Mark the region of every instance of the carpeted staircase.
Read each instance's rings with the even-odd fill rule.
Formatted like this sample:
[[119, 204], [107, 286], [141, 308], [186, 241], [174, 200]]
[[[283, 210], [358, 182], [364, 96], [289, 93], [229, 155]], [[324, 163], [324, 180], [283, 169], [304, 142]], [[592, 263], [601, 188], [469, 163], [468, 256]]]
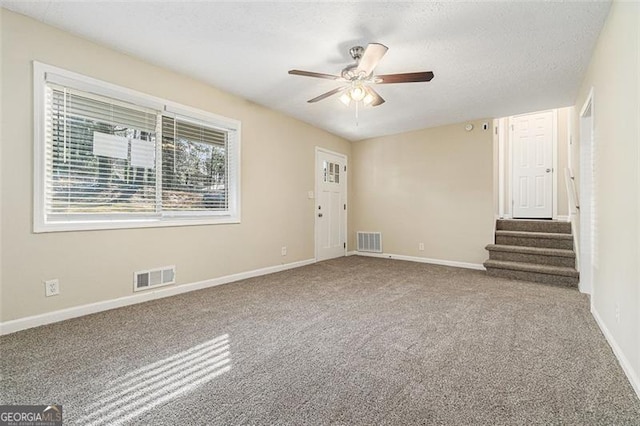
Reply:
[[571, 224], [567, 222], [540, 220], [497, 220], [495, 243], [485, 246], [490, 255], [484, 265], [489, 275], [500, 277], [569, 286], [577, 286], [579, 279], [579, 274], [575, 267], [575, 252], [573, 248], [573, 237], [571, 231]]

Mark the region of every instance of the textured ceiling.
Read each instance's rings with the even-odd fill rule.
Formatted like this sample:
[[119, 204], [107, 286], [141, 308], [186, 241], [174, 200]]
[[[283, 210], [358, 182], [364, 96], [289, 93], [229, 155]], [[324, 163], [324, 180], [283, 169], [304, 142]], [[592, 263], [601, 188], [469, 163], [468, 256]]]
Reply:
[[[277, 110], [351, 140], [355, 140], [486, 117], [497, 117], [572, 104], [598, 35], [610, 7], [610, 2], [451, 2], [193, 2], [141, 1], [119, 2], [1, 1], [2, 6], [147, 61], [188, 75], [255, 102]], [[436, 76], [431, 82], [376, 86], [386, 103], [378, 107], [361, 110], [357, 126], [353, 106], [349, 110], [335, 97], [310, 105], [307, 100], [336, 87], [336, 82], [288, 75], [287, 71], [293, 68], [335, 74], [352, 62], [348, 54], [349, 47], [370, 42], [384, 43], [390, 49], [376, 70], [378, 74], [432, 70]]]

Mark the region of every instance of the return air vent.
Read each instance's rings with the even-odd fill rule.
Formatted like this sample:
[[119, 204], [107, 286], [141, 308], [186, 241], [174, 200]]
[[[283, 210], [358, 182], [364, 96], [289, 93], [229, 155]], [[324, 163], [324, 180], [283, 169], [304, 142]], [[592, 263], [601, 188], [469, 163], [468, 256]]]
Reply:
[[382, 237], [380, 232], [357, 232], [357, 251], [366, 252], [373, 252], [382, 253]]
[[155, 269], [142, 271], [138, 271], [134, 273], [134, 291], [139, 291], [175, 283], [175, 266], [168, 266]]

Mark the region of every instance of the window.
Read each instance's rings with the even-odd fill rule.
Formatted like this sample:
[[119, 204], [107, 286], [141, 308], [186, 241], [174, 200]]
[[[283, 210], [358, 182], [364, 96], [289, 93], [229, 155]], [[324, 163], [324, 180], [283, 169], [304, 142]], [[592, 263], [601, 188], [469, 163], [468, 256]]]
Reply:
[[334, 163], [326, 161], [323, 161], [323, 181], [326, 183], [333, 183], [340, 184], [340, 166], [338, 163]]
[[35, 141], [36, 165], [34, 223], [35, 232], [66, 230], [166, 226], [239, 222], [239, 122], [185, 107], [42, 64], [34, 63], [35, 109]]

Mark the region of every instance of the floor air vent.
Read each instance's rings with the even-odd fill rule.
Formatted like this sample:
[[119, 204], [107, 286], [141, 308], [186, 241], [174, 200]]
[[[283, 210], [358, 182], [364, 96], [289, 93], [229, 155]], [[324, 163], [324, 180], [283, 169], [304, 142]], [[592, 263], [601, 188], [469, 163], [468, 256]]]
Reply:
[[366, 252], [373, 252], [382, 253], [382, 248], [381, 241], [382, 237], [380, 232], [357, 232], [357, 251]]
[[134, 291], [145, 290], [151, 288], [175, 283], [175, 266], [167, 266], [165, 267], [143, 271], [138, 271], [134, 273]]

